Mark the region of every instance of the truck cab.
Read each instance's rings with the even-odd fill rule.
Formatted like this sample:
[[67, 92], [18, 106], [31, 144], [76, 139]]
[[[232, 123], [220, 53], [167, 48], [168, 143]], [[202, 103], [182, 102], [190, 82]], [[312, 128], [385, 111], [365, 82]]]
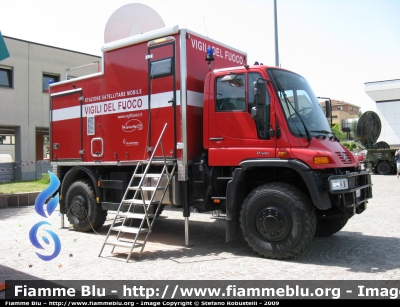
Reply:
[[203, 145], [206, 152], [193, 165], [194, 178], [198, 178], [198, 163], [205, 170], [204, 185], [194, 183], [194, 208], [205, 211], [214, 208], [226, 211], [227, 229], [227, 241], [236, 238], [241, 231], [251, 247], [262, 256], [280, 259], [291, 258], [310, 243], [312, 236], [327, 236], [335, 233], [344, 227], [350, 217], [365, 210], [368, 199], [372, 196], [370, 172], [359, 170], [358, 162], [350, 151], [342, 146], [331, 130], [326, 115], [306, 79], [295, 73], [280, 68], [261, 65], [246, 66], [222, 69], [208, 73], [205, 80], [203, 118]]

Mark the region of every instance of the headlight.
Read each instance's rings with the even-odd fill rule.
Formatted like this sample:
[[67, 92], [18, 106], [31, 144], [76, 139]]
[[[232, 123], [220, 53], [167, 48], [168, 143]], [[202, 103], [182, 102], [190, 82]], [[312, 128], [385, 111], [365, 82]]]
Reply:
[[329, 183], [330, 183], [330, 190], [343, 190], [348, 189], [348, 179], [346, 178], [338, 178], [336, 179], [331, 179]]

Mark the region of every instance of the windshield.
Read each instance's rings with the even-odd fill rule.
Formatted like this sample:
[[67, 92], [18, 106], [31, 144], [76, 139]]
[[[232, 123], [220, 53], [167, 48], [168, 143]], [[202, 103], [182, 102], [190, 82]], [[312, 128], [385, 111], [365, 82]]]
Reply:
[[309, 134], [313, 136], [323, 133], [327, 134], [331, 134], [331, 128], [320, 104], [313, 92], [306, 79], [294, 73], [287, 71], [275, 69], [268, 69], [268, 72], [274, 85], [288, 124], [291, 133], [297, 136], [305, 137]]

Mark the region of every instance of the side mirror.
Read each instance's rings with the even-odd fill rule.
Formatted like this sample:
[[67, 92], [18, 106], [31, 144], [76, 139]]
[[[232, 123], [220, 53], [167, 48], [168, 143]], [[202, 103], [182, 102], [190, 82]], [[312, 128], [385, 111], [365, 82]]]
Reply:
[[328, 119], [331, 115], [332, 109], [331, 104], [329, 100], [326, 100], [325, 103], [325, 110], [326, 116]]
[[258, 105], [265, 105], [266, 103], [266, 86], [264, 82], [254, 82], [255, 86], [254, 91], [255, 95], [254, 100], [257, 106]]
[[275, 130], [274, 129], [270, 129], [269, 131], [269, 135], [270, 137], [274, 137], [275, 135]]
[[264, 110], [262, 108], [258, 107], [253, 107], [251, 110], [251, 115], [253, 120], [258, 121], [264, 121]]

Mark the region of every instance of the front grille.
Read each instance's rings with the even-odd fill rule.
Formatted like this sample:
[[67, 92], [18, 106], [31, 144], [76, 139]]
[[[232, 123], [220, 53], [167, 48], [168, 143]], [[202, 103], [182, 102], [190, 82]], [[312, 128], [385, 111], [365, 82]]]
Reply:
[[345, 164], [351, 164], [352, 162], [352, 157], [345, 152], [336, 152], [337, 155], [341, 161]]

